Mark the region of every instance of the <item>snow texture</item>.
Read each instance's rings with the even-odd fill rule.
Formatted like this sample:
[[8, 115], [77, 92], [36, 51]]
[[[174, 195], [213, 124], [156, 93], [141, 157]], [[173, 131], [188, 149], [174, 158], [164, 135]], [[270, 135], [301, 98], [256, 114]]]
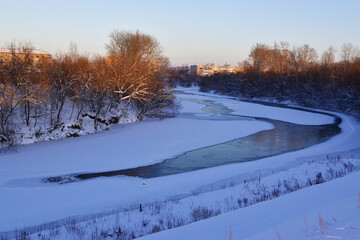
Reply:
[[[261, 121], [246, 120], [232, 121], [211, 121], [180, 118], [166, 119], [161, 121], [153, 120], [111, 127], [109, 131], [72, 139], [59, 140], [55, 142], [44, 142], [20, 147], [17, 152], [0, 154], [0, 196], [7, 196], [0, 198], [0, 232], [7, 232], [55, 221], [59, 224], [65, 223], [69, 217], [78, 221], [84, 221], [107, 215], [114, 217], [112, 213], [121, 213], [126, 209], [131, 210], [138, 209], [140, 203], [146, 206], [175, 199], [189, 200], [197, 191], [202, 194], [209, 192], [204, 199], [213, 202], [223, 193], [211, 192], [211, 187], [220, 183], [239, 182], [247, 179], [264, 178], [280, 178], [274, 173], [285, 172], [284, 178], [293, 176], [298, 170], [317, 157], [322, 158], [326, 154], [352, 150], [360, 147], [360, 128], [358, 122], [347, 115], [336, 113], [343, 121], [340, 126], [343, 132], [326, 142], [301, 150], [250, 162], [228, 165], [180, 174], [148, 179], [124, 177], [100, 178], [63, 185], [42, 183], [40, 179], [50, 176], [81, 172], [115, 170], [151, 164], [191, 150], [231, 140], [273, 127], [269, 124]], [[359, 182], [360, 174], [356, 172], [345, 177], [288, 194], [278, 198], [260, 203], [186, 226], [145, 237], [151, 239], [223, 239], [225, 234], [231, 227], [234, 238], [267, 239], [274, 238], [274, 228], [278, 229], [281, 237], [294, 239], [303, 237], [304, 214], [308, 222], [308, 233], [317, 235], [313, 228], [318, 222], [318, 213], [334, 228], [348, 222], [358, 227], [359, 212], [355, 214], [359, 188], [354, 182]], [[241, 102], [234, 99], [211, 94], [198, 94], [196, 89], [181, 89], [188, 93], [197, 95], [179, 94], [180, 98], [192, 98], [212, 100], [234, 110], [236, 114], [265, 117], [295, 123], [320, 125], [333, 122], [333, 118], [324, 115]], [[201, 113], [202, 105], [193, 102], [183, 101], [182, 113]], [[358, 236], [347, 232], [347, 236]], [[333, 221], [330, 217], [335, 217], [338, 222]], [[135, 219], [142, 216], [134, 214]], [[328, 234], [335, 234], [332, 229]]]

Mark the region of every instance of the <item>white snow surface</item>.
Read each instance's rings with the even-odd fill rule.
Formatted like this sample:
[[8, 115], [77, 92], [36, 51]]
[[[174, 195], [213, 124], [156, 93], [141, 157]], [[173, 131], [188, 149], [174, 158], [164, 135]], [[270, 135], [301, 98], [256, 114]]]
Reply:
[[[211, 240], [226, 239], [231, 235], [233, 239], [251, 239], [255, 240], [270, 239], [360, 239], [360, 216], [359, 197], [357, 193], [360, 191], [360, 172], [356, 172], [344, 177], [323, 184], [310, 187], [270, 200], [223, 214], [218, 216], [176, 228], [139, 238], [144, 240], [173, 239]], [[320, 228], [319, 217], [325, 220], [323, 230]], [[276, 232], [278, 232], [280, 238], [278, 238]]]
[[[334, 119], [330, 116], [314, 113], [298, 111], [296, 110], [283, 108], [268, 106], [264, 107], [266, 106], [259, 104], [240, 101], [235, 101], [236, 98], [232, 97], [227, 97], [221, 96], [216, 98], [216, 101], [220, 103], [233, 110], [234, 110], [233, 114], [255, 117], [262, 117], [271, 119], [284, 121], [298, 124], [307, 125], [320, 125], [329, 123], [333, 123]], [[206, 93], [199, 93], [197, 87], [192, 88], [178, 88], [179, 91], [183, 90], [188, 93], [192, 93], [197, 94], [196, 98], [201, 99], [206, 99], [210, 100], [214, 99], [214, 94]]]
[[[187, 151], [231, 140], [273, 127], [265, 122], [248, 120], [230, 121], [214, 121], [179, 118], [160, 120], [152, 120], [112, 127], [109, 131], [73, 139], [65, 139], [54, 142], [44, 142], [20, 147], [15, 153], [1, 153], [0, 159], [0, 232], [12, 231], [16, 228], [30, 227], [70, 217], [82, 216], [121, 209], [125, 206], [134, 207], [141, 203], [160, 202], [175, 196], [191, 194], [192, 191], [229, 178], [244, 178], [265, 177], [273, 173], [298, 166], [308, 158], [317, 155], [350, 150], [360, 147], [360, 128], [358, 122], [347, 115], [335, 113], [343, 119], [341, 125], [342, 133], [323, 143], [301, 150], [250, 162], [228, 165], [180, 174], [148, 179], [124, 177], [100, 178], [62, 185], [42, 183], [40, 178], [72, 173], [116, 170], [151, 164], [178, 155]], [[329, 213], [338, 212], [344, 208], [344, 217], [350, 221], [357, 216], [350, 214], [355, 210], [342, 206], [356, 203], [358, 187], [354, 182], [359, 182], [360, 178], [359, 173], [354, 173], [349, 176], [283, 196], [277, 199], [271, 200], [186, 226], [153, 235], [148, 235], [149, 239], [196, 239], [223, 239], [226, 231], [231, 225], [235, 239], [239, 236], [246, 238], [263, 239], [274, 238], [274, 224], [277, 224], [280, 234], [287, 236], [297, 233], [299, 220], [303, 218], [302, 211], [316, 221], [319, 211], [327, 218], [326, 210], [330, 209]], [[197, 95], [178, 94], [183, 98], [194, 98], [212, 100], [233, 109], [235, 114], [269, 118], [296, 123], [320, 125], [333, 122], [334, 118], [324, 115], [242, 102], [212, 94], [198, 94], [196, 89], [181, 89]], [[202, 105], [184, 100], [181, 112], [201, 113]], [[270, 216], [271, 220], [266, 220], [261, 214]], [[328, 205], [323, 203], [329, 199]], [[247, 217], [240, 219], [239, 215]], [[260, 221], [258, 227], [255, 221]]]

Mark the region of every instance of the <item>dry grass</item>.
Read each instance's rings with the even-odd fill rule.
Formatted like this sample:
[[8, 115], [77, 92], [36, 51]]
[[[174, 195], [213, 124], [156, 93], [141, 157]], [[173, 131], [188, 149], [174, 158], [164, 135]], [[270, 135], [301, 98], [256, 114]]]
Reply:
[[276, 236], [278, 240], [281, 240], [282, 239], [278, 228], [277, 225], [275, 225], [274, 230]]
[[324, 219], [322, 217], [320, 213], [319, 216], [319, 231], [322, 235], [324, 232], [324, 231], [326, 223]]
[[225, 240], [233, 240], [234, 239], [233, 236], [232, 229], [230, 225], [229, 233], [227, 230], [225, 236]]

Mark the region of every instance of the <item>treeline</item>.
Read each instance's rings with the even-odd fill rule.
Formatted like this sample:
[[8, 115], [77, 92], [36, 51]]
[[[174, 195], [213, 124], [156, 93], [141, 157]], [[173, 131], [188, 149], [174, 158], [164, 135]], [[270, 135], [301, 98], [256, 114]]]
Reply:
[[13, 144], [22, 135], [25, 127], [39, 135], [48, 133], [62, 127], [67, 123], [71, 122], [76, 123], [76, 128], [80, 128], [85, 119], [93, 123], [94, 130], [102, 129], [104, 125], [118, 123], [122, 118], [132, 115], [138, 120], [148, 117], [164, 117], [173, 116], [175, 109], [174, 98], [163, 80], [164, 74], [168, 66], [168, 60], [163, 55], [159, 44], [153, 37], [137, 32], [121, 32], [116, 30], [110, 34], [110, 41], [106, 46], [108, 57], [98, 56], [91, 57], [78, 54], [76, 45], [72, 44], [68, 53], [55, 55], [50, 59], [34, 60], [33, 47], [27, 43], [12, 43], [7, 47], [11, 53], [10, 60], [0, 62], [0, 140], [5, 145]]
[[250, 50], [249, 59], [238, 64], [243, 67], [243, 72], [233, 75], [215, 75], [207, 77], [202, 77], [195, 80], [200, 87], [201, 91], [207, 91], [214, 90], [219, 93], [237, 96], [275, 99], [281, 101], [290, 100], [300, 105], [311, 107], [340, 111], [352, 114], [360, 118], [360, 53], [359, 48], [351, 44], [344, 44], [340, 51], [340, 59], [336, 62], [335, 57], [336, 50], [330, 46], [326, 51], [319, 56], [316, 50], [308, 45], [290, 48], [289, 44], [283, 42], [272, 46], [264, 44], [257, 44]]

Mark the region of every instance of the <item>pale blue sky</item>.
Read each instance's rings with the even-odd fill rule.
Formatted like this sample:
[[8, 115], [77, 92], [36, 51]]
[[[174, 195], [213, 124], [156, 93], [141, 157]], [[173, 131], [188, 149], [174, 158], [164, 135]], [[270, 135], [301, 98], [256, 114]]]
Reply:
[[138, 30], [156, 37], [173, 65], [214, 63], [222, 65], [226, 62], [235, 66], [238, 61], [246, 59], [252, 45], [256, 43], [264, 43], [271, 44], [275, 41], [286, 41], [297, 45], [307, 43], [316, 48], [320, 53], [332, 44], [339, 51], [343, 43], [350, 42], [360, 47], [360, 0], [354, 0], [216, 0], [199, 1], [191, 0], [105, 0], [101, 1], [85, 0], [63, 0], [59, 1], [43, 0], [0, 0], [0, 47], [13, 40], [22, 41], [31, 41], [37, 48], [53, 53], [67, 50], [70, 42], [75, 41], [82, 52], [106, 54], [104, 46], [109, 40], [109, 34], [113, 29], [124, 30]]

